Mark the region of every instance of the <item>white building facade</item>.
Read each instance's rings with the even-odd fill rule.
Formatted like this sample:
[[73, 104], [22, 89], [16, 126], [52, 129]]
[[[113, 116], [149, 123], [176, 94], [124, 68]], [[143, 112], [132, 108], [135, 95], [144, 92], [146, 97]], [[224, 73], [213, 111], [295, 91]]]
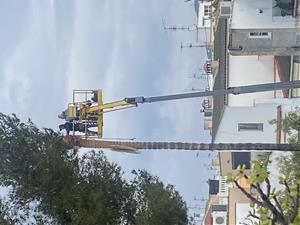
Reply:
[[[215, 139], [215, 143], [287, 143], [287, 138], [278, 125], [279, 125], [282, 119], [291, 111], [295, 110], [300, 105], [300, 101], [299, 97], [294, 99], [260, 99], [254, 100], [253, 106], [225, 107], [225, 108]], [[244, 164], [246, 165], [246, 173], [250, 168], [250, 161], [265, 155], [265, 152], [253, 152], [249, 153], [245, 152], [223, 152], [219, 154], [220, 160], [220, 172], [222, 176], [234, 171], [237, 167], [237, 165]], [[236, 224], [242, 224], [243, 220], [248, 215], [249, 203], [243, 202], [238, 202], [233, 206], [229, 204], [229, 214], [232, 214], [232, 209], [234, 212]], [[269, 122], [274, 119], [278, 121], [274, 125]], [[233, 210], [232, 207], [236, 207]]]
[[298, 3], [299, 2], [291, 0], [282, 0], [278, 1], [274, 0], [234, 0], [232, 7], [232, 15], [230, 20], [229, 41], [229, 50], [231, 55], [296, 55], [300, 53], [300, 35], [299, 28]]
[[209, 0], [195, 0], [195, 8], [197, 15], [197, 24], [198, 28], [209, 28], [211, 25], [211, 1]]
[[[275, 67], [274, 62], [274, 56], [233, 56], [229, 55], [228, 63], [229, 67], [228, 86], [230, 87], [257, 84], [279, 82], [280, 78]], [[262, 92], [254, 93], [239, 95], [228, 95], [228, 106], [252, 106], [255, 99], [261, 99], [282, 98], [283, 94], [282, 91], [271, 91], [267, 92]]]

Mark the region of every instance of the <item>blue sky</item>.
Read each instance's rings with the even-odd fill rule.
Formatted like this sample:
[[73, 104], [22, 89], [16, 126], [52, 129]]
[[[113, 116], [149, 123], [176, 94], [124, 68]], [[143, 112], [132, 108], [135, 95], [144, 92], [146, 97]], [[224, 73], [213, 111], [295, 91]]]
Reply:
[[[150, 96], [182, 92], [186, 89], [194, 88], [205, 89], [206, 83], [186, 78], [201, 69], [205, 58], [203, 49], [190, 49], [180, 52], [180, 43], [194, 43], [196, 39], [195, 33], [183, 32], [167, 32], [162, 29], [162, 17], [171, 25], [195, 24], [196, 18], [192, 4], [179, 0], [150, 0], [146, 1], [128, 0], [75, 1], [71, 0], [57, 1], [26, 1], [8, 0], [0, 2], [0, 25], [1, 29], [0, 40], [0, 104], [2, 113], [15, 113], [24, 120], [30, 118], [40, 127], [50, 127], [56, 130], [60, 122], [57, 118], [57, 114], [64, 109], [71, 99], [72, 89], [95, 89], [102, 88], [105, 101], [117, 100], [132, 96]], [[201, 99], [195, 99], [142, 105], [137, 108], [115, 112], [104, 116], [104, 136], [117, 138], [134, 137], [141, 141], [181, 141], [210, 142], [209, 134], [203, 130], [203, 118], [200, 112]], [[127, 177], [131, 169], [144, 168], [161, 178], [164, 182], [173, 184], [182, 194], [187, 202], [191, 203], [194, 197], [206, 197], [208, 188], [205, 182], [210, 175], [202, 163], [209, 163], [208, 153], [203, 153], [196, 157], [196, 152], [160, 152], [148, 151], [136, 156], [111, 152], [107, 152], [108, 158], [119, 163], [125, 171]], [[202, 33], [199, 39], [205, 41]]]

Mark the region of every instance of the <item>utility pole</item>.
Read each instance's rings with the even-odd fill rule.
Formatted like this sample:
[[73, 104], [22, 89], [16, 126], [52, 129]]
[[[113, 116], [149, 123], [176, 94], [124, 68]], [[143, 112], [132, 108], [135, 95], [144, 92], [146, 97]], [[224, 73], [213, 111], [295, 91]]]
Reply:
[[236, 151], [281, 151], [285, 152], [290, 151], [300, 151], [300, 144], [284, 144], [262, 143], [218, 143], [214, 144], [204, 143], [194, 143], [172, 142], [137, 142], [115, 141], [106, 141], [98, 139], [89, 139], [79, 136], [66, 136], [64, 140], [69, 144], [74, 147], [96, 148], [105, 149], [110, 149], [115, 151], [133, 153], [138, 153], [138, 150], [166, 150], [199, 151], [217, 151], [221, 152]]

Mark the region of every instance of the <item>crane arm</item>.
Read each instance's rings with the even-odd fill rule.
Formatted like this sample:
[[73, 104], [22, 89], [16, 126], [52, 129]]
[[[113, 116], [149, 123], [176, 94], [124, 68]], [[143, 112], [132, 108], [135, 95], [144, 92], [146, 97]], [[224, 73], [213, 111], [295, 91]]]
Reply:
[[217, 96], [229, 94], [233, 94], [236, 95], [250, 93], [263, 92], [277, 90], [282, 90], [296, 88], [300, 88], [300, 80], [296, 80], [298, 81], [281, 82], [275, 83], [269, 83], [253, 85], [242, 86], [234, 87], [230, 87], [226, 89], [207, 91], [201, 92], [197, 92], [178, 94], [160, 96], [148, 97], [138, 96], [140, 97], [128, 97], [123, 100], [126, 102], [132, 104], [139, 104], [156, 102], [163, 101], [179, 100], [180, 99], [192, 98], [212, 96]]
[[119, 100], [121, 101], [116, 101], [108, 103], [106, 103], [101, 105], [97, 104], [99, 105], [89, 107], [86, 111], [88, 113], [98, 112], [98, 111], [110, 109], [126, 107], [127, 106], [136, 106], [136, 103], [130, 103], [123, 100]]
[[[73, 118], [77, 118], [76, 122], [91, 123], [96, 123], [98, 127], [98, 136], [102, 138], [103, 128], [103, 113], [109, 109], [123, 109], [127, 107], [134, 106], [138, 106], [138, 104], [149, 103], [163, 101], [167, 101], [183, 99], [192, 98], [212, 96], [220, 96], [228, 94], [232, 94], [236, 95], [250, 93], [263, 92], [277, 90], [282, 90], [296, 88], [300, 88], [300, 80], [295, 81], [273, 83], [270, 83], [251, 85], [234, 87], [230, 87], [226, 89], [208, 91], [177, 94], [149, 97], [145, 97], [141, 96], [137, 97], [128, 97], [123, 99], [123, 100], [106, 103], [104, 105], [102, 98], [102, 90], [96, 91], [97, 95], [97, 99], [96, 103], [91, 103], [90, 101], [78, 102], [73, 101], [73, 103], [68, 105], [68, 112], [69, 116]], [[91, 92], [94, 93], [95, 91]]]

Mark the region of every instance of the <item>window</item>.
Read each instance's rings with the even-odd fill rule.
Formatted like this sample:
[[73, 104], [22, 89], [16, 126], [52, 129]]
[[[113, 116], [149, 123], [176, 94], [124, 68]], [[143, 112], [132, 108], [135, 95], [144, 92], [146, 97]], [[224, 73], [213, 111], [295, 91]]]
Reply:
[[252, 39], [257, 38], [271, 38], [271, 32], [249, 32], [249, 38], [254, 38]]
[[251, 153], [249, 152], [233, 152], [231, 153], [232, 163], [232, 169], [234, 170], [240, 165], [245, 165], [246, 169], [250, 169]]
[[204, 16], [210, 16], [210, 6], [206, 5], [204, 5]]
[[219, 193], [219, 180], [210, 180], [208, 181], [209, 183], [209, 194], [211, 195], [215, 195]]
[[212, 111], [205, 111], [204, 113], [204, 117], [211, 117], [212, 115]]
[[241, 131], [263, 131], [263, 123], [238, 123], [238, 129], [239, 133]]

